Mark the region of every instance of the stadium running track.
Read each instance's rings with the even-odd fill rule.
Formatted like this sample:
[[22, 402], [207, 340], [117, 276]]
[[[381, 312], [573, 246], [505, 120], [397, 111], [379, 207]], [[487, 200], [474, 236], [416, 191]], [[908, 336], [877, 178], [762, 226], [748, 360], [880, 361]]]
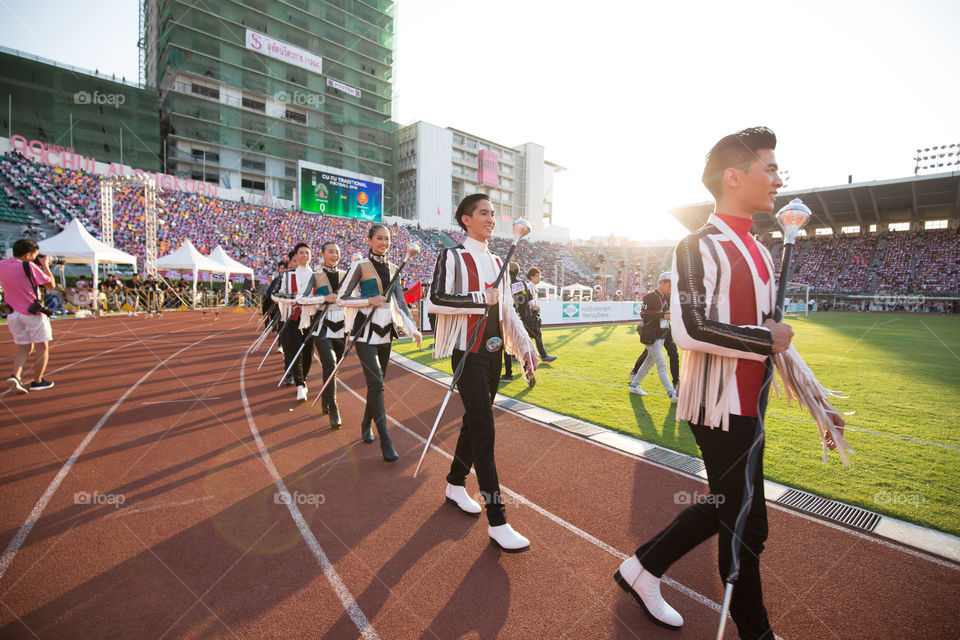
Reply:
[[[274, 355], [257, 371], [264, 350], [245, 355], [256, 334], [247, 314], [225, 313], [217, 320], [194, 313], [174, 313], [158, 319], [120, 317], [56, 321], [50, 370], [57, 387], [25, 396], [0, 398], [0, 549], [0, 638], [18, 638], [438, 638], [618, 638], [713, 638], [723, 589], [715, 566], [716, 542], [704, 544], [672, 567], [662, 591], [686, 619], [679, 633], [655, 627], [611, 578], [621, 560], [678, 513], [675, 493], [706, 493], [700, 481], [496, 408], [498, 465], [510, 522], [532, 540], [532, 551], [509, 556], [489, 545], [485, 520], [468, 518], [443, 501], [444, 480], [463, 410], [455, 394], [419, 477], [412, 478], [413, 468], [445, 391], [438, 383], [391, 364], [386, 383], [386, 405], [400, 461], [387, 465], [378, 448], [358, 439], [365, 387], [355, 355], [345, 364], [338, 395], [345, 427], [334, 432], [318, 409], [295, 404], [292, 389], [277, 390], [281, 359]], [[780, 638], [957, 638], [960, 634], [960, 568], [953, 563], [770, 505], [770, 535], [762, 562], [766, 604]], [[0, 359], [8, 364], [13, 347], [4, 330]], [[314, 363], [313, 386], [319, 387], [319, 364]], [[728, 619], [727, 638], [737, 637]]]

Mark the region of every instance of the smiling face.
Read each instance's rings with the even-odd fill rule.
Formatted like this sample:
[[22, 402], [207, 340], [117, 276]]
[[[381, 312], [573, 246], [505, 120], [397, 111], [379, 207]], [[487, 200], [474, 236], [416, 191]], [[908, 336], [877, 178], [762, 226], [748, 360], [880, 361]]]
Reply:
[[312, 255], [312, 251], [306, 246], [301, 246], [297, 251], [294, 258], [298, 266], [307, 267], [310, 263]]
[[725, 195], [736, 204], [738, 209], [744, 213], [751, 215], [758, 212], [768, 212], [773, 210], [776, 196], [779, 188], [783, 185], [778, 173], [778, 167], [774, 151], [769, 149], [761, 149], [756, 152], [756, 158], [745, 171], [734, 168], [727, 168], [724, 178]]
[[385, 256], [390, 246], [390, 231], [386, 228], [377, 228], [372, 237], [368, 238], [366, 241], [374, 253], [381, 256]]
[[336, 243], [327, 243], [323, 249], [322, 254], [325, 264], [329, 267], [334, 267], [340, 262], [341, 256], [341, 251], [339, 247]]
[[492, 204], [489, 200], [484, 199], [476, 202], [472, 213], [468, 215], [462, 215], [461, 220], [466, 230], [469, 237], [479, 241], [486, 241], [491, 237], [496, 226], [496, 213]]

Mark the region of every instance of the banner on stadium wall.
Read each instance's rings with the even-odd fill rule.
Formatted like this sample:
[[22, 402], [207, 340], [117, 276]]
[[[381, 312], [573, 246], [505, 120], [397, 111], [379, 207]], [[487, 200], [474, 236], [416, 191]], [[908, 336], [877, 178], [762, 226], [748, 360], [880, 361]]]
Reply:
[[358, 174], [344, 170], [298, 160], [298, 189], [301, 211], [308, 213], [331, 215], [377, 222], [382, 221], [384, 179], [376, 177]]
[[567, 302], [557, 300], [540, 302], [542, 321], [543, 325], [603, 322], [626, 322], [639, 321], [642, 304], [636, 301], [614, 302]]
[[94, 158], [75, 153], [72, 149], [47, 144], [43, 141], [35, 140], [27, 141], [25, 137], [20, 135], [13, 135], [10, 139], [11, 148], [31, 160], [51, 167], [82, 171], [107, 177], [128, 176], [145, 174], [153, 177], [157, 188], [167, 189], [218, 197], [218, 185], [198, 180], [186, 179], [158, 172], [149, 172], [116, 163], [100, 163]]
[[322, 58], [305, 50], [254, 31], [248, 28], [246, 32], [246, 48], [273, 58], [318, 74], [322, 74]]

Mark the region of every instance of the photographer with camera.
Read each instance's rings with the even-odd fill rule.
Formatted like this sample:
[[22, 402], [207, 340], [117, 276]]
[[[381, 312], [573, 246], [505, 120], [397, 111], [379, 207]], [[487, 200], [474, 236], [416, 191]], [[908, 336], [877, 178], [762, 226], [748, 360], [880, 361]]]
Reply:
[[[6, 303], [12, 310], [8, 318], [8, 327], [18, 348], [14, 356], [14, 372], [6, 381], [10, 389], [20, 393], [51, 388], [55, 383], [43, 378], [49, 355], [48, 342], [53, 339], [49, 316], [53, 312], [43, 305], [39, 287], [50, 289], [54, 288], [54, 279], [49, 267], [51, 257], [40, 255], [37, 243], [28, 239], [20, 239], [13, 244], [14, 258], [0, 261], [0, 284], [3, 288]], [[23, 367], [35, 346], [38, 351], [34, 368], [36, 377], [27, 389], [20, 380]]]

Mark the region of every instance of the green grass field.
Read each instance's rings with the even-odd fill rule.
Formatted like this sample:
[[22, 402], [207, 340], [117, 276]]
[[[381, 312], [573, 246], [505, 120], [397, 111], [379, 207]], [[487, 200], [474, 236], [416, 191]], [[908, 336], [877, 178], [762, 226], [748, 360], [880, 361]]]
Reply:
[[[815, 425], [804, 409], [773, 396], [768, 411], [765, 474], [771, 480], [956, 535], [960, 534], [960, 496], [955, 486], [960, 475], [960, 317], [899, 314], [815, 313], [808, 318], [790, 317], [798, 351], [826, 387], [842, 391], [849, 399], [836, 401], [837, 409], [857, 412], [847, 418], [847, 440], [857, 453], [845, 469], [835, 452], [824, 466]], [[627, 376], [643, 347], [631, 324], [543, 330], [547, 352], [560, 357], [554, 363], [541, 366], [541, 383], [530, 391], [520, 378], [500, 386], [503, 394], [691, 455], [700, 455], [687, 425], [678, 421], [653, 369], [642, 385], [650, 395], [643, 398], [629, 394]], [[396, 343], [395, 351], [449, 373], [449, 360], [435, 361], [430, 350], [417, 351], [414, 343]], [[433, 341], [427, 336], [424, 347]]]

